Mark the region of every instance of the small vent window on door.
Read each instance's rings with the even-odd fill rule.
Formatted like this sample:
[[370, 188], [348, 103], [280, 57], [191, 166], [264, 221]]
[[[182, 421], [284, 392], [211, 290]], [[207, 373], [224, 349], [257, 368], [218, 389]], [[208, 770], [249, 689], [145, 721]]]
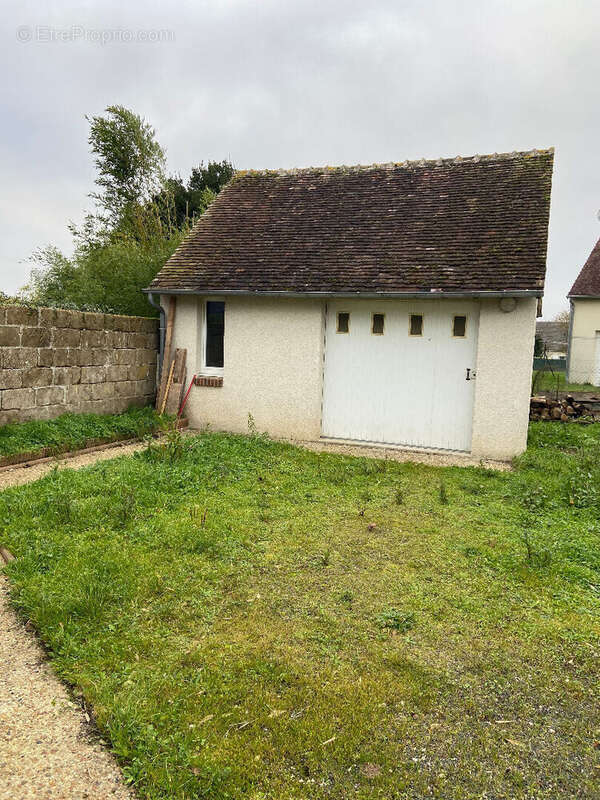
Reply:
[[453, 321], [453, 337], [462, 338], [466, 337], [466, 316], [454, 316]]
[[372, 313], [372, 326], [371, 330], [373, 335], [384, 335], [385, 314], [379, 313]]
[[224, 324], [225, 302], [207, 301], [205, 308], [205, 342], [204, 367], [211, 369], [222, 369], [224, 362]]
[[423, 332], [423, 315], [419, 314], [411, 314], [409, 318], [409, 332], [410, 336], [422, 336]]
[[347, 312], [337, 312], [337, 323], [336, 332], [341, 334], [345, 334], [349, 333], [349, 328], [350, 314]]

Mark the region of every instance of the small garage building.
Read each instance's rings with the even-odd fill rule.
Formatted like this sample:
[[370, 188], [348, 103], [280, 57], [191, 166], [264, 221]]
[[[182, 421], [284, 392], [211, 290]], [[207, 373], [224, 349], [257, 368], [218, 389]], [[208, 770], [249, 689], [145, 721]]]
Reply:
[[162, 308], [174, 307], [173, 346], [187, 348], [188, 369], [198, 376], [185, 409], [192, 426], [245, 432], [250, 413], [257, 427], [273, 436], [307, 440], [323, 439], [467, 453], [484, 458], [509, 459], [525, 449], [536, 316], [544, 286], [553, 151], [543, 151], [367, 166], [236, 173], [147, 290], [161, 297]]

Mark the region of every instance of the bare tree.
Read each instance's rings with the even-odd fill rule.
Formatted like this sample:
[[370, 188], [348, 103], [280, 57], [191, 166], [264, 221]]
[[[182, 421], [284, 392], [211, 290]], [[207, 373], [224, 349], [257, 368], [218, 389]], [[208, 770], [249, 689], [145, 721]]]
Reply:
[[557, 313], [554, 318], [554, 321], [568, 325], [570, 320], [570, 310], [564, 309]]

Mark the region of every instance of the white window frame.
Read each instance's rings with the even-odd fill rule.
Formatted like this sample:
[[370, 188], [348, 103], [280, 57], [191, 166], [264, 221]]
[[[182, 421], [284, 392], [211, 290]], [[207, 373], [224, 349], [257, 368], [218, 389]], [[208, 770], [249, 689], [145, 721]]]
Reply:
[[199, 334], [200, 364], [200, 375], [210, 377], [222, 377], [224, 374], [224, 367], [216, 367], [206, 365], [206, 346], [207, 306], [207, 302], [226, 302], [224, 298], [218, 297], [205, 297], [200, 300], [201, 306], [199, 310], [200, 316]]

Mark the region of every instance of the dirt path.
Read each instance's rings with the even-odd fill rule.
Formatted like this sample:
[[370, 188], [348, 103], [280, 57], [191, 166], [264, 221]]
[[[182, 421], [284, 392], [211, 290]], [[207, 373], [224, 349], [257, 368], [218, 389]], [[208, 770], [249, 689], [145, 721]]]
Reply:
[[[51, 670], [44, 653], [33, 634], [28, 632], [9, 605], [7, 579], [0, 571], [0, 800], [131, 800], [135, 796], [123, 783], [119, 768], [105, 746], [94, 733], [83, 711], [71, 701], [64, 686]], [[25, 468], [17, 467], [0, 473], [0, 489], [37, 480], [53, 468], [75, 468], [134, 452], [145, 445], [136, 443]]]

